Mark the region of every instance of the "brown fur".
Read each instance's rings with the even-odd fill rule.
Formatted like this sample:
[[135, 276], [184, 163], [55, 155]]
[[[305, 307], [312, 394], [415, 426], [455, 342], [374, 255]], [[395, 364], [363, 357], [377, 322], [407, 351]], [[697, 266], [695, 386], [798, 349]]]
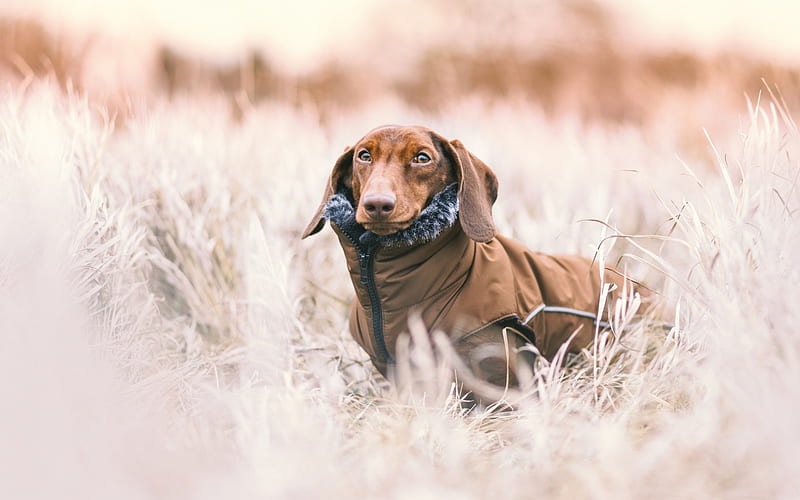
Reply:
[[[456, 180], [454, 169], [444, 152], [439, 149], [428, 131], [415, 127], [400, 128], [385, 127], [368, 134], [355, 145], [352, 172], [352, 193], [357, 204], [356, 221], [377, 234], [389, 234], [408, 227], [430, 201], [434, 195]], [[363, 201], [366, 196], [384, 194], [396, 197], [396, 207], [385, 217], [367, 214]], [[425, 163], [415, 163], [414, 158], [421, 153], [427, 154], [431, 160]], [[371, 158], [369, 162], [361, 161], [358, 156], [367, 152]]]
[[[470, 152], [457, 140], [449, 141], [429, 129], [419, 126], [383, 126], [372, 130], [352, 147], [347, 148], [335, 163], [318, 210], [303, 233], [303, 238], [320, 231], [324, 223], [322, 216], [326, 202], [342, 186], [351, 189], [357, 205], [357, 221], [376, 234], [388, 234], [407, 228], [430, 201], [434, 195], [453, 182], [459, 182], [459, 198], [462, 224], [465, 232], [472, 240], [483, 242], [489, 240], [496, 234], [490, 209], [497, 196], [497, 179], [492, 170]], [[372, 194], [387, 194], [396, 198], [396, 206], [390, 214], [382, 217], [371, 216], [364, 208], [363, 198]], [[422, 151], [431, 157], [430, 163], [422, 165], [413, 163], [413, 158]], [[371, 155], [371, 162], [361, 161], [358, 156], [363, 150]]]

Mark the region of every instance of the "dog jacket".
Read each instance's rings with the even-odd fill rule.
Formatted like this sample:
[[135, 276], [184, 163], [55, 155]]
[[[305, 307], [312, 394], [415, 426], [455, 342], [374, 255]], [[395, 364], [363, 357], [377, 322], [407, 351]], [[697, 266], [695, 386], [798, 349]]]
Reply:
[[598, 265], [583, 257], [571, 255], [549, 255], [535, 252], [509, 238], [498, 235], [486, 242], [476, 242], [466, 236], [459, 223], [457, 186], [453, 184], [435, 196], [410, 227], [397, 233], [381, 236], [368, 231], [355, 221], [355, 211], [350, 193], [341, 191], [330, 198], [325, 207], [325, 217], [332, 225], [342, 246], [356, 295], [350, 314], [350, 329], [356, 341], [369, 355], [376, 368], [385, 375], [396, 354], [395, 347], [398, 336], [408, 331], [408, 316], [413, 311], [418, 312], [429, 331], [440, 330], [447, 334], [458, 352], [489, 330], [506, 327], [537, 347], [541, 354], [551, 360], [563, 344], [569, 341], [568, 352], [578, 352], [593, 341], [597, 322], [605, 326], [606, 314], [598, 311], [602, 291], [612, 289], [605, 300], [613, 302], [623, 290], [640, 289], [611, 269], [606, 270], [601, 281]]

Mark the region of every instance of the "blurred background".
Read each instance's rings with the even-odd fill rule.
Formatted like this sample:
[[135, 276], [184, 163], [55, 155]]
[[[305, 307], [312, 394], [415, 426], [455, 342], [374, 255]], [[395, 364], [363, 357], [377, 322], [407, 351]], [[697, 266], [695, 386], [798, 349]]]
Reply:
[[700, 126], [711, 129], [729, 118], [727, 111], [743, 112], [747, 96], [755, 100], [765, 81], [781, 92], [791, 110], [800, 105], [800, 30], [795, 29], [799, 9], [783, 1], [678, 0], [670, 2], [591, 0], [508, 0], [500, 3], [481, 0], [360, 0], [277, 2], [238, 0], [227, 2], [176, 0], [127, 2], [119, 0], [4, 0], [0, 6], [0, 81], [24, 84], [36, 76], [52, 75], [62, 87], [78, 89], [114, 108], [123, 108], [127, 99], [223, 92], [228, 97], [234, 117], [267, 99], [305, 108], [325, 122], [342, 112], [355, 111], [386, 101], [434, 114], [443, 113], [453, 101], [475, 98], [487, 102], [509, 100], [540, 107], [547, 116], [634, 125], [658, 133], [665, 116], [696, 132]]

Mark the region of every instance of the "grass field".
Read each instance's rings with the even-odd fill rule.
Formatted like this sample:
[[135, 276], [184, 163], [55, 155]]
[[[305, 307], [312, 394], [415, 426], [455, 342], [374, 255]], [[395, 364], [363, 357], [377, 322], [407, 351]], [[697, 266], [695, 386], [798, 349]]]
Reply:
[[[344, 116], [323, 127], [311, 113], [274, 103], [259, 106], [234, 123], [224, 98], [184, 98], [132, 106], [126, 120], [117, 122], [85, 98], [64, 94], [41, 81], [23, 89], [6, 88], [0, 101], [0, 299], [1, 497], [9, 498], [795, 498], [800, 492], [796, 467], [800, 381], [798, 184], [800, 137], [795, 123], [769, 98], [745, 104], [726, 135], [706, 139], [706, 154], [684, 156], [668, 136], [648, 141], [646, 130], [551, 120], [534, 107], [464, 101], [433, 117], [389, 105]], [[661, 292], [662, 309], [677, 325], [672, 331], [638, 328], [610, 348], [587, 353], [575, 367], [564, 370], [542, 364], [515, 413], [461, 412], [424, 342], [417, 342], [401, 379], [392, 387], [372, 370], [346, 330], [347, 305], [352, 295], [341, 253], [330, 231], [302, 243], [297, 237], [316, 206], [326, 175], [339, 151], [388, 114], [397, 122], [423, 122], [449, 137], [458, 138], [496, 170], [502, 187], [495, 213], [500, 231], [543, 251], [595, 254], [623, 265]], [[636, 237], [603, 239], [617, 233]]]
[[[221, 9], [212, 2], [116, 2], [116, 7], [77, 0], [68, 8], [47, 0], [9, 1], [0, 6], [0, 499], [430, 498], [799, 499], [800, 379], [800, 133], [794, 120], [800, 112], [796, 27], [782, 2], [697, 2], [686, 9], [602, 0], [511, 2], [428, 2], [347, 0], [335, 3], [236, 2]], [[606, 347], [588, 350], [566, 369], [542, 362], [521, 390], [507, 394], [515, 412], [491, 408], [465, 412], [448, 381], [451, 368], [434, 352], [439, 333], [411, 323], [412, 343], [391, 384], [375, 372], [347, 331], [348, 309], [353, 293], [341, 251], [331, 229], [301, 242], [300, 234], [314, 212], [335, 158], [365, 132], [382, 123], [422, 124], [463, 143], [497, 172], [501, 191], [493, 212], [499, 231], [543, 252], [584, 254], [622, 267], [658, 292], [659, 316], [675, 328], [637, 326]]]

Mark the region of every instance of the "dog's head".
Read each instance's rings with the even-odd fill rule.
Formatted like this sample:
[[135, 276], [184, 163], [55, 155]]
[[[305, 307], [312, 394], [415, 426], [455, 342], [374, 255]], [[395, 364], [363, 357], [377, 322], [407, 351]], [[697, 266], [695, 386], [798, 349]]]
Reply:
[[459, 218], [465, 234], [475, 241], [486, 242], [495, 236], [491, 208], [497, 196], [497, 178], [488, 166], [472, 154], [457, 140], [449, 141], [427, 128], [416, 126], [389, 126], [375, 128], [342, 154], [335, 163], [327, 184], [321, 205], [303, 233], [303, 238], [318, 232], [324, 225], [323, 215], [325, 204], [332, 195], [344, 188], [350, 191], [356, 204], [356, 221], [372, 232], [382, 235], [391, 234], [409, 227], [436, 194], [453, 182], [458, 182]]

